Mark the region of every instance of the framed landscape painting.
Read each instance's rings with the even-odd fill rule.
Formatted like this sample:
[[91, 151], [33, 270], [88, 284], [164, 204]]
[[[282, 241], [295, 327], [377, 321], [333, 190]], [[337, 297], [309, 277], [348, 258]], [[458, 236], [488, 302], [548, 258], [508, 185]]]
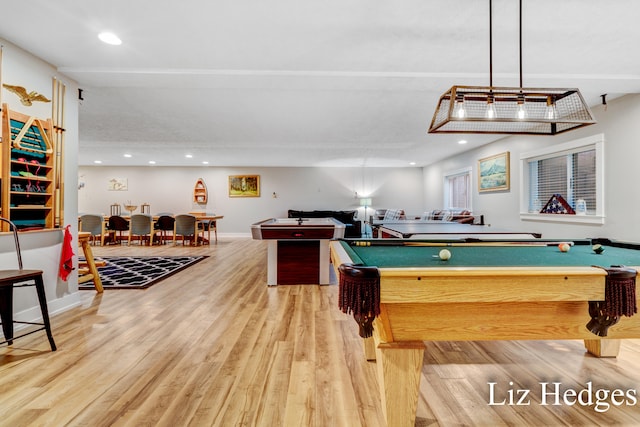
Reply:
[[502, 191], [510, 189], [510, 175], [509, 152], [505, 152], [497, 155], [481, 159], [478, 162], [478, 186], [479, 192]]
[[260, 197], [260, 175], [234, 175], [229, 177], [229, 197]]

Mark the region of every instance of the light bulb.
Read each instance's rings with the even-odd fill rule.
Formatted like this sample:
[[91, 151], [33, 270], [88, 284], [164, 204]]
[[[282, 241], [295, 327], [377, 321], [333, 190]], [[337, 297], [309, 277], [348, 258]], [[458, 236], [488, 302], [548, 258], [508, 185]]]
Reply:
[[489, 119], [493, 119], [497, 117], [497, 112], [494, 103], [492, 99], [489, 99], [487, 104], [487, 108], [485, 113], [485, 117]]
[[454, 116], [461, 119], [465, 117], [466, 113], [463, 102], [461, 101], [456, 101], [456, 105], [454, 111]]
[[549, 120], [552, 120], [557, 118], [557, 112], [554, 104], [546, 108], [545, 114], [545, 118]]
[[547, 105], [545, 111], [545, 119], [550, 120], [557, 119], [558, 115], [555, 103], [550, 99], [552, 98], [548, 98], [547, 101]]
[[527, 112], [525, 108], [524, 97], [519, 95], [518, 100], [518, 108], [516, 114], [516, 118], [520, 120], [523, 120], [527, 118]]

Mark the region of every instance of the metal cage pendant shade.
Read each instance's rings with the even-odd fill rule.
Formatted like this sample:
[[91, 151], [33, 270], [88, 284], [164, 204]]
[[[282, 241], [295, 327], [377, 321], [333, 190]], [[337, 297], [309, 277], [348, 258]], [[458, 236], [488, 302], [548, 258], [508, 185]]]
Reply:
[[454, 86], [441, 96], [430, 126], [429, 133], [479, 133], [553, 135], [595, 123], [590, 110], [578, 89], [549, 89], [506, 87]]
[[477, 86], [453, 86], [440, 97], [428, 133], [449, 133], [554, 135], [596, 123], [588, 106], [577, 88], [522, 88], [522, 1], [520, 0], [520, 87], [494, 87], [492, 78], [491, 7], [491, 0], [489, 0], [490, 14], [490, 83], [489, 87]]

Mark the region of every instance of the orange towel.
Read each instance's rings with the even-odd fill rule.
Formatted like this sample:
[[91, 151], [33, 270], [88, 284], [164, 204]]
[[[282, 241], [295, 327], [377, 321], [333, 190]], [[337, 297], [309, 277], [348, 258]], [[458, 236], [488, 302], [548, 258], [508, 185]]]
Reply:
[[60, 265], [59, 272], [59, 276], [61, 279], [66, 281], [69, 275], [73, 270], [73, 258], [74, 254], [71, 242], [72, 242], [72, 236], [70, 232], [70, 225], [67, 225], [64, 230], [64, 237], [62, 249]]

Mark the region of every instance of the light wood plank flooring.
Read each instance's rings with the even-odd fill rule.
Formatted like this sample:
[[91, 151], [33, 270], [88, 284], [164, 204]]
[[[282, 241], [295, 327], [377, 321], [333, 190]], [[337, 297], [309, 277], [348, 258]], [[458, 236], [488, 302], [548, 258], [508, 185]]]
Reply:
[[[208, 259], [146, 290], [81, 291], [82, 306], [52, 317], [54, 336], [60, 350], [52, 354], [42, 333], [16, 341], [12, 347], [0, 347], [0, 426], [367, 426], [385, 426], [378, 395], [374, 363], [365, 361], [355, 322], [337, 309], [337, 286], [266, 286], [266, 243], [261, 241], [222, 238], [216, 245], [193, 248], [169, 245], [161, 247], [120, 246], [94, 247], [95, 255], [175, 255], [194, 253], [209, 255]], [[578, 404], [541, 405], [541, 382], [559, 383], [563, 393], [570, 390], [597, 389], [633, 391], [640, 389], [640, 340], [626, 340], [617, 359], [597, 359], [586, 354], [581, 341], [450, 342], [427, 343], [416, 426], [594, 426], [640, 426], [640, 402], [629, 397], [616, 397], [624, 404], [613, 406], [611, 394], [604, 400], [611, 406], [604, 412]], [[509, 405], [510, 389], [516, 404], [520, 389], [529, 389], [528, 405]], [[492, 406], [489, 383], [495, 383], [494, 403], [506, 403]]]

